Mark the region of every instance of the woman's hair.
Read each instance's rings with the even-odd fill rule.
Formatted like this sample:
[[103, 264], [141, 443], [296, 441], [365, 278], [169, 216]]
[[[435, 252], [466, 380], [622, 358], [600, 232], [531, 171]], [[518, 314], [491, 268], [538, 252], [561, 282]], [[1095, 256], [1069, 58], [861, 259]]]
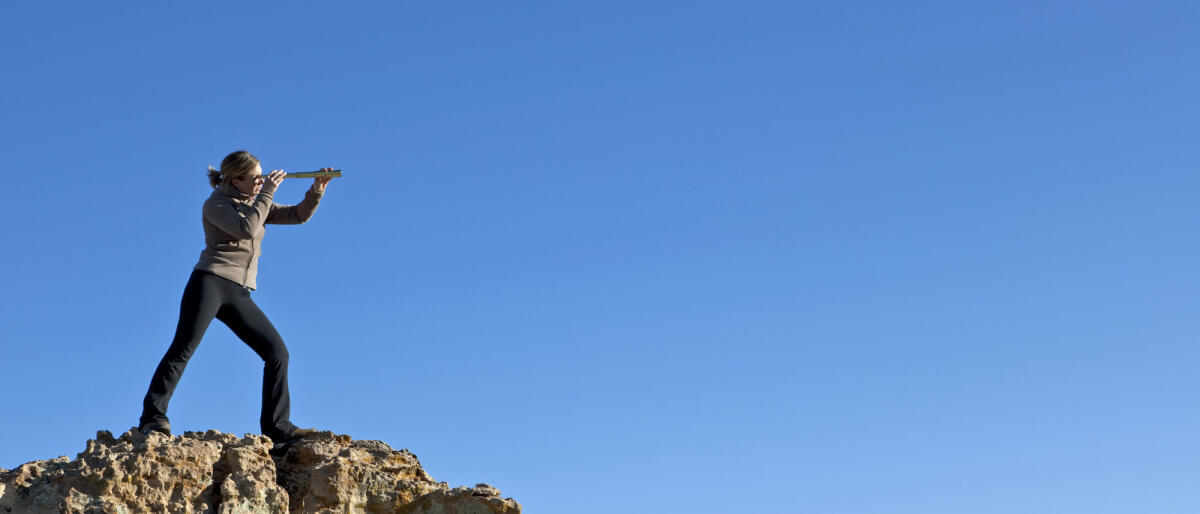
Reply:
[[223, 182], [235, 178], [246, 176], [253, 174], [256, 166], [260, 164], [259, 159], [255, 156], [244, 150], [238, 150], [227, 155], [222, 161], [220, 170], [215, 169], [210, 165], [207, 172], [210, 184], [213, 188], [217, 187]]

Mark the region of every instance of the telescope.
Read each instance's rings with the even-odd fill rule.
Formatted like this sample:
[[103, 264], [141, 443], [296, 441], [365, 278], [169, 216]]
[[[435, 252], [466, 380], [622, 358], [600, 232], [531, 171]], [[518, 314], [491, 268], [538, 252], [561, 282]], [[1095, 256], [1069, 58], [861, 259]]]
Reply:
[[294, 173], [288, 172], [284, 178], [304, 178], [327, 177], [342, 177], [342, 173], [340, 169], [336, 169], [331, 171], [318, 171], [296, 172]]

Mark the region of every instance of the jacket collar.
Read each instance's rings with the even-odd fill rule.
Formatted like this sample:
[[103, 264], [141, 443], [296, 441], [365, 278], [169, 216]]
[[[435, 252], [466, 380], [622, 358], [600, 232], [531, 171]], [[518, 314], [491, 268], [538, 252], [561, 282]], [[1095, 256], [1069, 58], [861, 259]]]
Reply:
[[218, 186], [218, 191], [219, 191], [226, 196], [238, 201], [247, 202], [251, 200], [255, 195], [243, 193], [229, 183], [225, 182]]

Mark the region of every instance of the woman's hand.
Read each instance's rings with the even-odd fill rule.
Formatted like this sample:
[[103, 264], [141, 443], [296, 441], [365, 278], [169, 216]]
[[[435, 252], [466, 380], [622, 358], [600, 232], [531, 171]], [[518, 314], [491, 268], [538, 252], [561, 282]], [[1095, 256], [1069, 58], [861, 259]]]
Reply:
[[[316, 177], [311, 188], [315, 192], [323, 193], [327, 184], [335, 177]], [[334, 168], [323, 168], [318, 171], [328, 172], [333, 171]]]
[[262, 186], [262, 191], [270, 193], [273, 193], [282, 182], [287, 173], [279, 169], [271, 171], [264, 179], [264, 182]]

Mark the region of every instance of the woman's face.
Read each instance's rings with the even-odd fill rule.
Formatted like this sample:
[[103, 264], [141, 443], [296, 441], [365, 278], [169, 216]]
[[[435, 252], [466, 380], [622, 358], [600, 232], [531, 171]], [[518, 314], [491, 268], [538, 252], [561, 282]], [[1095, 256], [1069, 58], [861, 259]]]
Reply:
[[261, 190], [263, 182], [261, 166], [256, 164], [254, 171], [250, 175], [231, 179], [231, 183], [235, 188], [243, 193], [250, 195], [257, 195]]

